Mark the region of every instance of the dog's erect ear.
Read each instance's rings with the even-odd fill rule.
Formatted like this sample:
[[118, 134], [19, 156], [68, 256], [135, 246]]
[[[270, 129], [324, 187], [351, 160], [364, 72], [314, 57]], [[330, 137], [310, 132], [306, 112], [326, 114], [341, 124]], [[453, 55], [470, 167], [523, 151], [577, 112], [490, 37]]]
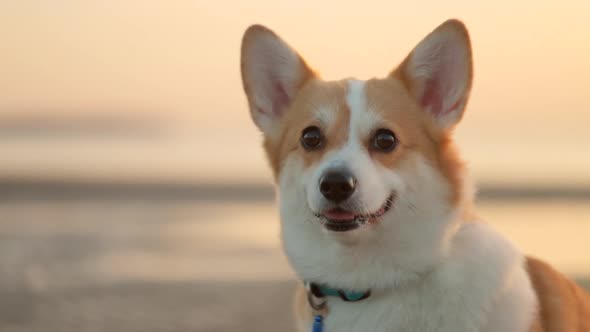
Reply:
[[401, 79], [421, 107], [434, 116], [435, 121], [440, 128], [447, 129], [458, 123], [461, 118], [468, 99], [472, 80], [472, 52], [468, 33], [463, 23], [457, 20], [448, 20], [434, 30], [420, 42], [397, 69], [393, 71], [392, 75]]
[[309, 68], [303, 59], [294, 50], [272, 31], [260, 25], [253, 25], [247, 29], [243, 37], [241, 51], [241, 69], [243, 86], [248, 99], [252, 117], [257, 126], [266, 134], [271, 133], [274, 125], [288, 107], [303, 84], [314, 75], [313, 71]]

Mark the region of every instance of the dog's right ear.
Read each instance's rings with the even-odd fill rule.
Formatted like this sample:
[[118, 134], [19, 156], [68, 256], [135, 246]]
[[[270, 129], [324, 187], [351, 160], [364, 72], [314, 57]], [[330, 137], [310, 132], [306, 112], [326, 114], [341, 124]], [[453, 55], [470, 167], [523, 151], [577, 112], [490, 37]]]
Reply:
[[272, 31], [262, 25], [253, 25], [248, 28], [243, 36], [241, 50], [241, 70], [243, 86], [248, 99], [251, 115], [253, 120], [260, 130], [267, 135], [272, 133], [277, 121], [286, 110], [303, 84], [315, 75], [302, 58], [294, 50]]
[[459, 122], [464, 112], [465, 107], [468, 100], [472, 82], [473, 70], [471, 45], [466, 27], [463, 23], [454, 18], [443, 23], [422, 40], [414, 49], [404, 61], [392, 74], [401, 79], [420, 106], [431, 115], [438, 127], [444, 130], [452, 127]]

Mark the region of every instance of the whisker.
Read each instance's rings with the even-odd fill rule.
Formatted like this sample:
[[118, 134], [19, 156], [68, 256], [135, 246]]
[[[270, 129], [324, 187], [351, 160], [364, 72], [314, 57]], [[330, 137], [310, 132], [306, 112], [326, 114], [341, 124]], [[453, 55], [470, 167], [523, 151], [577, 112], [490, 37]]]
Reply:
[[[361, 202], [359, 201], [353, 201], [351, 205], [352, 205], [352, 207], [355, 212], [355, 213], [359, 213], [363, 214], [363, 207]], [[361, 225], [363, 224], [362, 216], [358, 216], [355, 220], [356, 224]]]
[[361, 202], [359, 202], [360, 206], [360, 210], [362, 211], [362, 216], [360, 219], [360, 224], [362, 225], [366, 225], [370, 217], [371, 213], [366, 205]]
[[409, 210], [415, 215], [419, 214], [418, 213], [416, 205], [415, 205], [407, 199], [404, 199], [405, 202]]

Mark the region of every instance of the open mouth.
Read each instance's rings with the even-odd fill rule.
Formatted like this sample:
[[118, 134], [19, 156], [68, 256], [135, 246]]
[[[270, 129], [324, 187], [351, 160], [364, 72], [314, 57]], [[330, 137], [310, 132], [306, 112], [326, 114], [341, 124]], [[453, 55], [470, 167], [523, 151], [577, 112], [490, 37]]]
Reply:
[[339, 207], [331, 209], [316, 215], [318, 217], [322, 219], [324, 227], [330, 231], [343, 232], [353, 230], [364, 224], [377, 222], [391, 207], [393, 202], [394, 197], [393, 194], [387, 198], [382, 206], [376, 211], [372, 213], [366, 213], [364, 214], [344, 209]]

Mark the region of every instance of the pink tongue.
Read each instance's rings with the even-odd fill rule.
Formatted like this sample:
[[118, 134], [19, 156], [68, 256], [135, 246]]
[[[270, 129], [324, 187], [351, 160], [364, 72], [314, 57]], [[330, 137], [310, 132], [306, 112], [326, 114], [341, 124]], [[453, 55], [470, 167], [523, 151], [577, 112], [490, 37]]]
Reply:
[[354, 213], [340, 210], [333, 210], [325, 213], [324, 216], [329, 219], [339, 221], [349, 221], [354, 219], [355, 218], [355, 214]]

